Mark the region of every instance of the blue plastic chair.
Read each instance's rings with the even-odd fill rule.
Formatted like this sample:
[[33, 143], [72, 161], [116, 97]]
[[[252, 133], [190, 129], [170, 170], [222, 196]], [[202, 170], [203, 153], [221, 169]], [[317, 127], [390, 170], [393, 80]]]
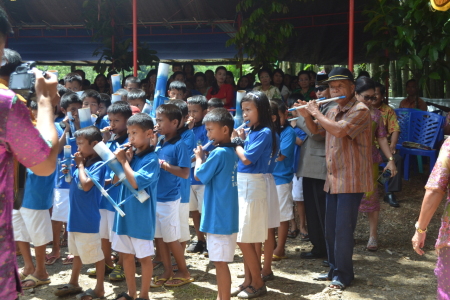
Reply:
[[437, 160], [438, 152], [436, 149], [437, 144], [443, 139], [443, 127], [445, 122], [445, 118], [433, 113], [421, 111], [415, 111], [410, 113], [410, 124], [408, 141], [418, 143], [429, 147], [433, 150], [425, 150], [400, 147], [400, 153], [403, 157], [404, 161], [404, 179], [409, 181], [410, 156], [415, 155], [426, 156], [430, 158], [430, 171], [432, 170]]

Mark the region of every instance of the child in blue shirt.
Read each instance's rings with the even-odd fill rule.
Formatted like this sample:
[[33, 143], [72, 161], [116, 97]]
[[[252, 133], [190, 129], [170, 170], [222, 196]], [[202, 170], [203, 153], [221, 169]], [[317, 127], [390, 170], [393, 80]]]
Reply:
[[[193, 241], [185, 251], [189, 253], [203, 253], [207, 251], [204, 232], [199, 231], [202, 207], [203, 203], [205, 187], [201, 181], [196, 180], [194, 173], [195, 168], [191, 168], [191, 183], [189, 205], [189, 209], [193, 222], [197, 237], [197, 241]], [[190, 97], [187, 101], [189, 115], [191, 120], [190, 127], [195, 136], [196, 146], [205, 145], [209, 140], [206, 133], [205, 124], [202, 123], [203, 119], [207, 112], [207, 100], [205, 96], [201, 95]]]
[[[67, 223], [69, 212], [69, 195], [70, 183], [65, 182], [65, 177], [58, 171], [54, 186], [55, 187], [54, 191], [52, 215], [51, 217], [52, 223], [53, 236], [52, 251], [46, 255], [46, 264], [51, 265], [59, 259], [61, 254], [60, 251], [61, 245], [67, 246], [67, 239], [60, 240], [60, 235], [63, 227], [63, 223]], [[73, 124], [75, 128], [79, 130], [78, 109], [82, 108], [82, 102], [78, 95], [75, 93], [68, 91], [61, 98], [60, 103], [61, 111], [65, 116], [62, 122], [54, 123], [58, 133], [59, 141], [59, 149], [58, 160], [63, 163], [64, 159], [64, 146], [67, 145], [67, 134], [72, 137], [75, 132], [71, 132], [70, 124], [68, 119], [68, 113], [69, 111], [74, 119]], [[72, 155], [76, 153], [77, 149], [76, 140], [73, 138], [69, 138], [69, 144], [71, 147]], [[72, 260], [71, 256], [67, 256], [67, 262]]]
[[[125, 279], [123, 267], [123, 258], [119, 252], [119, 259], [115, 267], [111, 258], [112, 229], [114, 222], [115, 209], [103, 195], [100, 206], [101, 221], [100, 222], [100, 235], [102, 242], [102, 249], [105, 257], [106, 273], [109, 274], [109, 279], [113, 281], [120, 281]], [[107, 113], [110, 125], [104, 128], [103, 140], [108, 148], [113, 152], [121, 145], [128, 143], [127, 120], [131, 117], [132, 113], [131, 106], [127, 103], [122, 101], [118, 101], [109, 106]], [[112, 199], [119, 202], [121, 185], [115, 186], [110, 183], [114, 175], [108, 166], [106, 166], [105, 190], [107, 190]], [[96, 271], [94, 267], [87, 270], [87, 274], [91, 276], [96, 276]], [[110, 139], [112, 134], [114, 134], [114, 138]]]
[[282, 100], [277, 101], [280, 121], [282, 125], [280, 135], [280, 153], [275, 165], [274, 175], [279, 202], [280, 214], [280, 225], [278, 229], [278, 239], [276, 247], [273, 252], [273, 256], [275, 259], [280, 258], [280, 259], [285, 258], [285, 245], [289, 228], [289, 221], [293, 219], [293, 210], [292, 187], [294, 154], [296, 135], [293, 128], [292, 128], [287, 120], [288, 116], [288, 111], [286, 106]]
[[[165, 269], [161, 277], [156, 277], [152, 280], [151, 287], [159, 287], [163, 285], [171, 287], [183, 285], [193, 281], [187, 268], [184, 256], [184, 251], [179, 241], [180, 237], [180, 229], [179, 206], [181, 195], [181, 179], [188, 179], [190, 168], [190, 153], [178, 132], [178, 129], [182, 120], [182, 113], [176, 105], [172, 104], [162, 104], [156, 110], [156, 119], [158, 132], [166, 137], [161, 139], [156, 148], [160, 164], [161, 171], [158, 183], [157, 194], [156, 222], [155, 237], [156, 245]], [[172, 252], [178, 266], [178, 271], [174, 274], [169, 253]]]
[[[102, 137], [99, 129], [94, 126], [90, 126], [77, 130], [74, 135], [79, 150], [75, 154], [74, 158], [77, 169], [73, 172], [69, 198], [70, 204], [68, 226], [69, 235], [68, 240], [69, 251], [74, 255], [71, 277], [69, 283], [55, 292], [56, 296], [81, 292], [81, 288], [78, 282], [82, 264], [90, 264], [95, 263], [96, 268], [97, 282], [94, 290], [90, 289], [79, 295], [80, 300], [83, 296], [90, 296], [93, 298], [99, 298], [104, 296], [104, 283], [105, 265], [104, 256], [102, 251], [99, 231], [100, 225], [100, 213], [101, 191], [94, 186], [93, 179], [103, 186], [105, 179], [105, 175], [106, 169], [101, 159], [93, 149], [98, 142], [102, 141]], [[88, 171], [91, 177], [87, 176], [86, 171]], [[63, 172], [67, 173], [68, 169]]]
[[216, 148], [212, 150], [205, 162], [205, 153], [200, 145], [194, 151], [196, 156], [195, 177], [205, 184], [205, 193], [200, 227], [200, 231], [207, 233], [209, 259], [215, 263], [218, 288], [218, 294], [217, 299], [230, 299], [231, 279], [228, 263], [233, 261], [236, 246], [237, 234], [239, 230], [239, 208], [236, 175], [238, 158], [235, 152], [235, 144], [231, 144], [231, 136], [234, 126], [234, 121], [230, 113], [224, 108], [217, 108], [207, 114], [203, 120], [207, 130], [209, 139], [215, 141]]
[[130, 105], [138, 107], [141, 112], [143, 112], [144, 107], [146, 103], [145, 94], [145, 92], [141, 89], [134, 89], [136, 90], [131, 90], [127, 95], [127, 101]]
[[[132, 146], [137, 150], [118, 148], [115, 152], [117, 159], [122, 165], [128, 181], [135, 190], [145, 190], [151, 197], [142, 203], [133, 196], [129, 189], [122, 186], [119, 199], [122, 201], [130, 197], [121, 207], [126, 215], [122, 217], [117, 211], [115, 214], [113, 231], [114, 231], [112, 247], [123, 255], [124, 267], [128, 290], [128, 294], [124, 293], [120, 294], [117, 299], [127, 296], [138, 299], [135, 277], [136, 268], [135, 257], [140, 260], [142, 268], [140, 299], [149, 299], [149, 291], [153, 268], [151, 257], [154, 253], [154, 247], [153, 243], [156, 219], [156, 209], [157, 187], [160, 171], [158, 156], [154, 151], [154, 147], [150, 145], [150, 141], [153, 136], [153, 121], [149, 115], [139, 112], [128, 119], [127, 124], [129, 143], [125, 146]], [[114, 177], [114, 181], [118, 181], [118, 177]]]
[[[190, 192], [191, 182], [189, 176], [187, 179], [181, 178], [181, 199], [179, 207], [180, 221], [180, 226], [181, 236], [179, 240], [184, 250], [188, 241], [190, 240], [189, 221], [189, 208]], [[193, 150], [197, 147], [197, 143], [193, 131], [188, 129], [190, 128], [186, 124], [189, 117], [188, 111], [188, 107], [185, 101], [177, 99], [175, 100], [170, 100], [168, 104], [173, 104], [177, 106], [180, 110], [182, 114], [182, 120], [178, 128], [178, 134], [180, 135], [188, 150], [189, 154], [193, 154]]]
[[111, 105], [111, 98], [108, 94], [104, 93], [100, 93], [100, 102], [99, 107], [97, 112], [98, 118], [95, 125], [100, 129], [102, 129], [107, 126], [109, 126], [109, 119], [107, 114], [107, 110]]
[[[239, 230], [237, 240], [239, 246], [244, 256], [245, 274], [244, 282], [232, 292], [231, 296], [239, 295], [246, 298], [259, 296], [267, 293], [266, 287], [261, 277], [261, 249], [256, 245], [263, 242], [267, 239], [268, 225], [267, 192], [264, 174], [268, 172], [271, 157], [277, 154], [276, 131], [273, 124], [269, 100], [264, 93], [257, 91], [246, 94], [241, 101], [241, 106], [243, 113], [244, 121], [249, 121], [250, 131], [246, 138], [243, 130], [233, 131], [233, 141], [240, 142], [235, 151], [239, 157], [237, 178], [238, 184], [239, 206]], [[245, 137], [245, 143], [241, 142]]]

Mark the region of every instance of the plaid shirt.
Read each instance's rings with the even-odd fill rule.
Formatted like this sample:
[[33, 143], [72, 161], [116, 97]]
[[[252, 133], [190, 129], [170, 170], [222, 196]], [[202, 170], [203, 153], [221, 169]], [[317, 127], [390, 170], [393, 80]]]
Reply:
[[[326, 131], [326, 154], [327, 176], [324, 190], [332, 194], [349, 193], [361, 193], [368, 192], [373, 190], [372, 162], [372, 148], [371, 119], [369, 108], [354, 98], [342, 108], [339, 105], [330, 109], [326, 115], [328, 119], [335, 121], [346, 131], [347, 135], [342, 138], [338, 138]], [[319, 128], [323, 133], [325, 131], [319, 123]]]

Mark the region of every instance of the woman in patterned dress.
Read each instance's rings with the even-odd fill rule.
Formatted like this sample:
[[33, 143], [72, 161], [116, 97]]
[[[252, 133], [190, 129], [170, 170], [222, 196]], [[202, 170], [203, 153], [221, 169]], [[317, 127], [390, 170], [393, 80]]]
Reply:
[[[362, 199], [359, 209], [360, 212], [368, 213], [370, 237], [366, 248], [370, 251], [374, 251], [378, 250], [377, 231], [380, 207], [380, 203], [377, 180], [379, 175], [379, 164], [383, 161], [374, 141], [377, 141], [386, 157], [390, 158], [393, 156], [389, 147], [387, 139], [387, 132], [380, 111], [372, 107], [371, 103], [376, 100], [375, 93], [375, 84], [373, 80], [367, 77], [361, 77], [356, 80], [355, 93], [356, 99], [369, 107], [371, 113], [372, 123], [372, 157], [367, 159], [372, 159], [373, 166], [372, 168], [374, 184], [373, 190], [366, 192]], [[394, 161], [390, 160], [384, 170], [390, 169], [392, 177], [396, 175], [397, 171]]]

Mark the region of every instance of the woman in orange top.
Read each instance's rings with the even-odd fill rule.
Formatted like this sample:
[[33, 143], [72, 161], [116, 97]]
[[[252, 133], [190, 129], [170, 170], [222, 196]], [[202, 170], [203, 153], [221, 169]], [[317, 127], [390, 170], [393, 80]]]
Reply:
[[215, 78], [211, 88], [209, 89], [206, 97], [208, 100], [212, 98], [218, 98], [222, 100], [225, 108], [229, 109], [234, 106], [234, 101], [235, 93], [232, 85], [225, 83], [227, 71], [225, 67], [220, 66], [216, 68], [215, 74]]

